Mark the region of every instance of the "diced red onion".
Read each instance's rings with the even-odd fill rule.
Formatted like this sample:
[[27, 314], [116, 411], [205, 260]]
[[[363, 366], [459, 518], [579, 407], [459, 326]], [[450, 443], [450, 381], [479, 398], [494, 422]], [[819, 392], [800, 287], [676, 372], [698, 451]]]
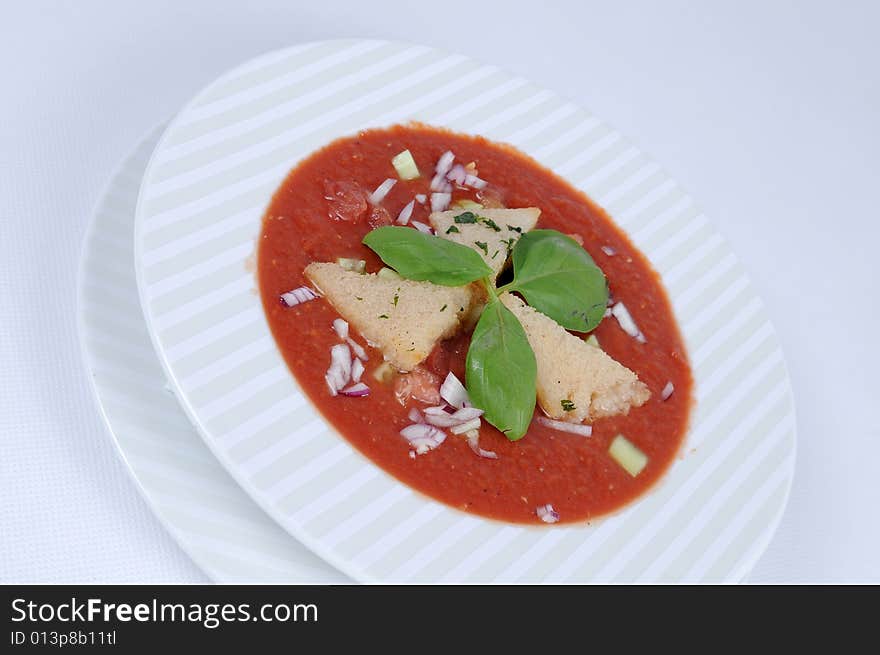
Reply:
[[423, 233], [428, 234], [433, 234], [433, 229], [428, 225], [419, 221], [412, 220], [411, 223], [412, 227]]
[[421, 204], [423, 204], [426, 202], [427, 198], [426, 194], [416, 194], [415, 196], [415, 200]]
[[624, 331], [641, 343], [646, 343], [646, 339], [633, 319], [623, 302], [617, 302], [611, 309], [611, 313], [617, 320], [620, 326]]
[[447, 180], [445, 176], [438, 173], [433, 177], [429, 186], [430, 190], [434, 192], [451, 192], [452, 186]]
[[431, 423], [442, 427], [447, 427], [459, 423], [460, 421], [451, 420], [451, 413], [447, 412], [444, 406], [435, 406], [422, 409], [427, 422], [437, 421], [437, 423]]
[[440, 387], [440, 392], [441, 398], [454, 407], [459, 409], [470, 403], [468, 393], [466, 389], [459, 379], [450, 371]]
[[350, 379], [351, 367], [351, 354], [347, 345], [345, 344], [335, 344], [331, 349], [331, 366], [338, 366], [344, 373], [346, 379]]
[[420, 411], [414, 407], [409, 410], [408, 418], [411, 422], [416, 423], [423, 423], [425, 422]]
[[615, 249], [609, 246], [605, 245], [604, 244], [601, 248], [601, 250], [608, 256], [615, 256], [617, 252]]
[[468, 174], [464, 181], [464, 185], [470, 187], [477, 189], [482, 189], [486, 187], [488, 183], [475, 175]]
[[604, 311], [603, 318], [605, 318], [610, 317], [612, 315], [612, 311], [611, 308], [606, 308], [605, 313]]
[[475, 418], [465, 422], [451, 427], [450, 431], [454, 434], [458, 435], [463, 434], [472, 430], [479, 430], [481, 423], [480, 417]]
[[674, 391], [674, 387], [673, 382], [669, 381], [662, 390], [661, 395], [661, 400], [665, 401], [672, 395]]
[[448, 414], [452, 414], [456, 409], [444, 404], [443, 405], [433, 406], [425, 408], [424, 411], [427, 413], [437, 415]]
[[[476, 427], [479, 427], [479, 417], [483, 415], [483, 410], [471, 407], [463, 407], [451, 414], [441, 407], [429, 407], [424, 410], [425, 421], [438, 427], [456, 427], [471, 422], [476, 419], [478, 421]], [[472, 428], [468, 428], [455, 433], [460, 434]]]
[[416, 438], [409, 441], [410, 446], [414, 448], [413, 452], [417, 455], [421, 455], [437, 447], [437, 441], [426, 437], [424, 438]]
[[280, 296], [282, 303], [288, 307], [292, 307], [299, 304], [313, 300], [319, 297], [313, 290], [305, 286], [303, 286], [284, 293]]
[[414, 209], [415, 200], [411, 200], [400, 212], [396, 220], [398, 224], [406, 225], [409, 221]]
[[545, 504], [547, 505], [539, 506], [536, 510], [536, 514], [543, 522], [552, 524], [558, 522], [560, 518], [559, 513], [554, 510], [552, 504]]
[[334, 330], [339, 337], [339, 338], [344, 340], [348, 338], [349, 330], [349, 325], [344, 319], [338, 318], [334, 320], [332, 325]]
[[567, 432], [587, 437], [592, 435], [592, 426], [583, 424], [566, 422], [552, 419], [542, 416], [538, 416], [534, 419], [540, 424], [559, 431]]
[[410, 444], [418, 455], [423, 454], [441, 445], [446, 438], [446, 434], [441, 430], [433, 426], [423, 423], [418, 423], [407, 426], [399, 432]]
[[349, 347], [345, 344], [336, 344], [331, 349], [331, 364], [325, 376], [325, 380], [332, 395], [336, 395], [351, 380], [352, 364], [352, 359]]
[[454, 153], [450, 151], [446, 151], [441, 156], [436, 164], [435, 171], [438, 175], [443, 176], [452, 168], [455, 157]]
[[380, 204], [394, 185], [395, 185], [397, 180], [393, 178], [388, 178], [382, 182], [370, 196], [369, 200], [371, 204], [376, 205]]
[[351, 378], [352, 382], [356, 383], [360, 382], [362, 376], [365, 370], [365, 368], [360, 358], [355, 358], [352, 363]]
[[481, 416], [484, 414], [484, 410], [467, 405], [455, 411], [452, 415], [453, 417], [461, 421], [468, 421]]
[[464, 167], [460, 164], [455, 164], [448, 172], [446, 175], [446, 179], [461, 186], [465, 186], [465, 181], [468, 176], [468, 174]]
[[350, 337], [345, 338], [346, 343], [350, 346], [357, 358], [364, 361], [368, 361], [368, 356], [364, 348]]
[[344, 389], [339, 392], [342, 395], [350, 397], [363, 397], [369, 395], [370, 391], [369, 387], [365, 384], [361, 382], [353, 385]]
[[498, 457], [495, 452], [482, 449], [479, 445], [479, 432], [476, 430], [472, 430], [467, 435], [467, 440], [470, 447], [478, 456], [490, 459], [497, 459]]
[[443, 211], [447, 209], [451, 201], [451, 193], [431, 193], [431, 211], [436, 212]]

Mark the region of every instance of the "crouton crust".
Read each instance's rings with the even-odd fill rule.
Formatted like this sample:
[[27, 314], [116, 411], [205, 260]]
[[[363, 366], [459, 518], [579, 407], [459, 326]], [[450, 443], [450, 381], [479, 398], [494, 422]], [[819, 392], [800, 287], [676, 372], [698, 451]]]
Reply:
[[591, 421], [598, 418], [628, 413], [630, 408], [644, 404], [650, 396], [647, 386], [638, 379], [635, 373], [616, 361], [603, 351], [567, 331], [553, 320], [525, 304], [519, 297], [506, 293], [501, 296], [501, 300], [521, 322], [537, 360], [537, 395], [540, 406], [549, 417], [570, 422]]
[[312, 263], [305, 268], [305, 275], [344, 319], [372, 345], [380, 349], [387, 360], [400, 371], [410, 371], [426, 358], [439, 340], [452, 336], [460, 327], [470, 310], [472, 292], [470, 287], [449, 287], [436, 285], [429, 282], [381, 278], [374, 274], [361, 274], [344, 269], [336, 263]]
[[[517, 209], [483, 209], [475, 210], [457, 209], [431, 213], [429, 219], [438, 236], [472, 248], [478, 252], [486, 263], [493, 271], [494, 280], [504, 267], [514, 244], [522, 234], [534, 228], [541, 213], [540, 209], [532, 207]], [[455, 223], [454, 218], [468, 210], [479, 218], [476, 223]], [[485, 244], [485, 249], [476, 243]], [[453, 225], [456, 231], [449, 231]]]

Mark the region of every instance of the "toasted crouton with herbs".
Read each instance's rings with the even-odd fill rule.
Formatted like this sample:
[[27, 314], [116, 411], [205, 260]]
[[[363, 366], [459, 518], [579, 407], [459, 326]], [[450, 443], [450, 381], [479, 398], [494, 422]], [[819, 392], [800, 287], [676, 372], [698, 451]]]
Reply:
[[535, 356], [537, 365], [537, 400], [546, 415], [554, 419], [575, 422], [591, 421], [598, 418], [628, 413], [629, 409], [643, 405], [651, 395], [647, 386], [638, 379], [635, 373], [616, 361], [599, 348], [568, 332], [553, 320], [524, 303], [519, 297], [506, 293], [500, 299], [514, 314], [522, 325]]
[[439, 340], [449, 337], [458, 331], [470, 308], [472, 292], [469, 287], [446, 287], [427, 282], [380, 277], [375, 274], [362, 274], [347, 270], [335, 263], [312, 263], [304, 269], [306, 276], [344, 319], [372, 345], [382, 351], [386, 360], [399, 370], [410, 371], [425, 359]]
[[534, 228], [541, 213], [540, 209], [532, 207], [517, 209], [457, 209], [431, 213], [429, 219], [438, 236], [472, 248], [477, 251], [492, 270], [494, 280], [504, 267], [516, 242], [522, 234]]

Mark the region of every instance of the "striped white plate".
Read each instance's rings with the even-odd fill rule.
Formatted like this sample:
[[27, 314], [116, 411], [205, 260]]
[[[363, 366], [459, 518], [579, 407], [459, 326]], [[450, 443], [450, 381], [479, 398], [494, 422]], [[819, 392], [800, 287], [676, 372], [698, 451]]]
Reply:
[[[792, 476], [795, 444], [793, 407], [784, 360], [773, 330], [734, 255], [689, 198], [662, 170], [605, 123], [561, 98], [498, 69], [421, 46], [377, 41], [354, 40], [310, 43], [264, 55], [222, 76], [189, 103], [166, 130], [147, 168], [137, 210], [135, 258], [140, 294], [155, 345], [183, 406], [221, 463], [265, 510], [307, 546], [356, 579], [366, 581], [534, 582], [621, 581], [733, 581], [741, 579], [767, 544], [784, 507]], [[662, 275], [687, 342], [696, 380], [697, 405], [684, 453], [654, 492], [622, 511], [595, 524], [546, 527], [508, 525], [468, 515], [414, 493], [365, 459], [333, 431], [302, 395], [273, 343], [246, 260], [253, 252], [262, 213], [286, 173], [306, 155], [341, 135], [413, 119], [512, 143], [590, 194], [624, 227]]]
[[118, 169], [104, 193], [95, 212], [84, 245], [79, 277], [78, 315], [82, 348], [102, 413], [123, 458], [148, 504], [181, 546], [214, 581], [222, 583], [339, 583], [349, 580], [288, 535], [253, 502], [218, 463], [198, 435], [167, 386], [166, 378], [153, 349], [138, 299], [133, 260], [134, 215], [140, 181], [161, 130], [154, 130]]

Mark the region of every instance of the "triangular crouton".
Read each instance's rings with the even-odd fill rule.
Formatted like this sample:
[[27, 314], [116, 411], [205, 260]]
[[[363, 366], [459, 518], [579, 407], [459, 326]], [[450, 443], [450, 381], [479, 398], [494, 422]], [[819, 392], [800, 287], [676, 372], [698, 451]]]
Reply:
[[[438, 236], [475, 249], [493, 271], [495, 279], [504, 266], [513, 247], [521, 234], [534, 228], [541, 213], [539, 208], [503, 209], [490, 209], [486, 208], [477, 210], [457, 209], [431, 213], [429, 219]], [[456, 222], [454, 218], [467, 212], [472, 213], [477, 220], [473, 223]]]
[[542, 409], [551, 418], [575, 422], [628, 413], [630, 407], [643, 405], [651, 395], [647, 386], [639, 381], [635, 373], [613, 359], [603, 351], [568, 332], [553, 320], [525, 304], [519, 297], [506, 293], [501, 296], [502, 302], [512, 311], [522, 324], [537, 360], [537, 398]]
[[305, 270], [305, 274], [345, 320], [371, 344], [382, 351], [386, 359], [400, 371], [410, 371], [425, 359], [439, 340], [451, 336], [457, 331], [471, 304], [471, 290], [467, 287], [448, 287], [420, 281], [386, 279], [373, 274], [362, 274], [347, 270], [335, 263], [311, 263]]

